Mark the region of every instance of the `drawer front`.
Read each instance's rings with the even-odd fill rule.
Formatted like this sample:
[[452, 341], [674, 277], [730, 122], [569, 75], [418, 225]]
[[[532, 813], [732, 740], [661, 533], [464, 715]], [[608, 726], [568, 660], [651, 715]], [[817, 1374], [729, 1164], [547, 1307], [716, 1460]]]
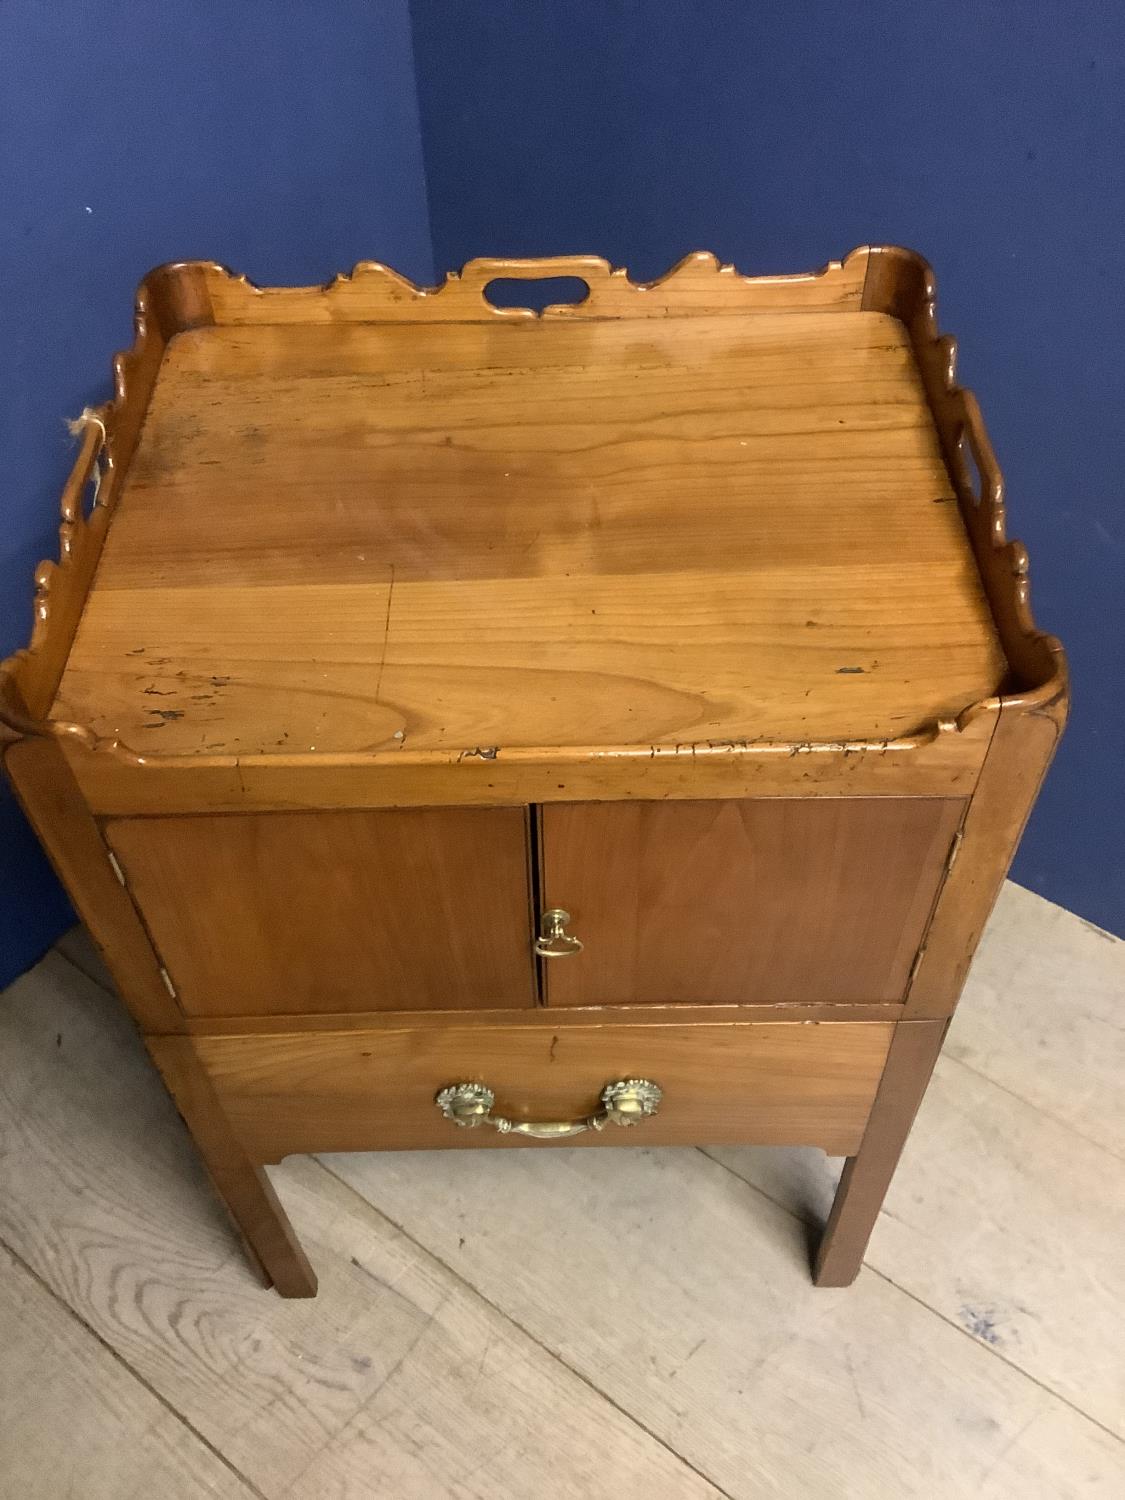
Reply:
[[486, 1085], [495, 1095], [494, 1112], [516, 1121], [566, 1121], [595, 1113], [603, 1087], [619, 1079], [644, 1078], [658, 1084], [664, 1095], [656, 1113], [627, 1129], [614, 1125], [565, 1139], [565, 1144], [648, 1145], [747, 1143], [816, 1145], [836, 1155], [857, 1151], [894, 1029], [893, 1023], [706, 1022], [689, 1025], [588, 1025], [567, 1023], [549, 1027], [538, 1023], [436, 1026], [193, 1038], [193, 1046], [207, 1073], [226, 1117], [253, 1160], [271, 1163], [290, 1153], [511, 1145], [540, 1149], [552, 1142], [499, 1132], [487, 1124], [469, 1130], [444, 1117], [434, 1101], [439, 1090], [463, 1082]]
[[543, 907], [569, 913], [568, 931], [583, 948], [543, 961], [547, 1003], [552, 1006], [617, 1005], [894, 1002], [902, 999], [966, 804], [956, 799], [864, 798], [779, 799], [555, 804], [541, 810]]
[[479, 1007], [531, 1007], [537, 1002], [530, 944], [530, 893], [526, 810], [519, 808], [444, 808], [135, 818], [110, 822], [104, 830], [186, 1015], [202, 1017]]

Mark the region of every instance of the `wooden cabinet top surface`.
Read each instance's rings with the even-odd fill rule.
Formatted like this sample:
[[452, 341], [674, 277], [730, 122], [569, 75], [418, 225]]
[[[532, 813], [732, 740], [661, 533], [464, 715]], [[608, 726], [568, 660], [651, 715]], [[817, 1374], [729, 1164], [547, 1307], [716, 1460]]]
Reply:
[[[812, 276], [751, 279], [700, 254], [643, 288], [591, 257], [537, 262], [474, 262], [431, 292], [370, 264], [324, 288], [262, 290], [205, 263], [163, 268], [141, 285], [135, 348], [117, 360], [117, 400], [91, 417], [64, 504], [63, 566], [41, 578], [37, 639], [4, 684], [26, 714], [143, 760], [279, 756], [470, 755], [530, 747], [676, 747], [771, 742], [873, 742], [920, 733], [1017, 684], [1044, 680], [1017, 585], [999, 591], [982, 552], [1004, 546], [1002, 505], [974, 405], [960, 413], [987, 494], [977, 499], [956, 419], [950, 340], [919, 337], [918, 319], [933, 318], [928, 267], [907, 252], [862, 250]], [[585, 302], [534, 313], [493, 308], [483, 290], [494, 277], [581, 274], [591, 290]], [[102, 464], [98, 504], [83, 512], [89, 474]]]

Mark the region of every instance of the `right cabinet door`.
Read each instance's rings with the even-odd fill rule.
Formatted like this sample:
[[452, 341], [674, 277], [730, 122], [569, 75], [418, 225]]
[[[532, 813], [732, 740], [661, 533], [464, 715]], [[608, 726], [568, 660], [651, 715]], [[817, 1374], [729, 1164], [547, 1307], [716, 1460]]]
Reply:
[[933, 798], [804, 798], [707, 801], [621, 802], [545, 805], [540, 812], [543, 907], [569, 912], [569, 932], [583, 943], [582, 951], [542, 960], [549, 1006], [891, 1002], [902, 1000], [965, 806], [961, 800]]

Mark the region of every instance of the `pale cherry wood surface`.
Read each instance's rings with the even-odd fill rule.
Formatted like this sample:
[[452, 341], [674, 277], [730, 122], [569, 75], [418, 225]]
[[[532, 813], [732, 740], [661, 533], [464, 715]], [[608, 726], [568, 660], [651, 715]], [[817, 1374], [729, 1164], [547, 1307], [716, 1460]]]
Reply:
[[586, 945], [580, 953], [544, 962], [546, 993], [549, 1005], [900, 1001], [966, 804], [953, 800], [909, 798], [840, 798], [556, 804], [541, 810], [544, 907], [570, 912], [570, 931]]
[[547, 319], [625, 318], [775, 311], [858, 311], [863, 299], [871, 251], [859, 246], [840, 261], [830, 261], [817, 272], [747, 277], [704, 250], [690, 253], [653, 282], [639, 283], [601, 257], [580, 254], [531, 258], [475, 258], [458, 271], [449, 271], [437, 288], [419, 288], [379, 262], [363, 262], [323, 287], [261, 288], [213, 263], [197, 263], [169, 269], [192, 282], [191, 306], [179, 320], [184, 328], [214, 322], [235, 325], [305, 323], [493, 322], [497, 319], [528, 320], [537, 315], [530, 309], [498, 308], [487, 298], [489, 284], [494, 278], [535, 279], [569, 275], [585, 281], [587, 294], [578, 301], [551, 305], [541, 315]]
[[[209, 1077], [226, 1120], [252, 1160], [271, 1162], [300, 1151], [502, 1146], [543, 1150], [546, 1144], [485, 1129], [463, 1130], [444, 1118], [433, 1103], [439, 1090], [452, 1083], [481, 1081], [495, 1091], [497, 1113], [521, 1120], [573, 1120], [595, 1112], [603, 1085], [623, 1078], [648, 1078], [665, 1091], [658, 1113], [632, 1127], [583, 1134], [574, 1144], [641, 1146], [726, 1141], [816, 1144], [845, 1154], [858, 1148], [894, 1028], [888, 1023], [758, 1023], [632, 1027], [624, 1023], [560, 1027], [467, 1026], [450, 1018], [449, 1025], [424, 1029], [209, 1037], [169, 1043], [192, 1048]], [[151, 1042], [158, 1060], [164, 1056], [164, 1043]]]
[[146, 818], [112, 821], [104, 829], [186, 1013], [194, 1017], [377, 1010], [532, 1006], [535, 998], [525, 809], [437, 809], [187, 818]]
[[[472, 1022], [556, 1033], [569, 1027], [616, 1027], [626, 1020], [630, 1026], [663, 1027], [689, 1024], [785, 1022], [897, 1022], [903, 1018], [902, 1003], [831, 1003], [818, 1005], [671, 1005], [630, 1007], [624, 1015], [619, 1007], [562, 1007], [472, 1011]], [[284, 1033], [378, 1032], [417, 1028], [431, 1032], [467, 1019], [465, 1014], [451, 1011], [312, 1014], [304, 1016], [210, 1018], [185, 1022], [185, 1034], [193, 1036], [248, 1036]]]
[[[1003, 702], [985, 763], [965, 821], [963, 845], [927, 934], [925, 953], [910, 987], [906, 1013], [914, 1018], [949, 1016], [955, 1007], [980, 938], [1003, 883], [1046, 772], [1057, 749], [1069, 706], [1064, 684], [1052, 698], [1023, 712], [1014, 704]], [[1059, 670], [1065, 680], [1065, 664], [1058, 650]]]
[[[1115, 1500], [1125, 1486], [1125, 1446], [1084, 1414], [1119, 1343], [1114, 1305], [1075, 1300], [1114, 1292], [1074, 1191], [1072, 1214], [1029, 1235], [1021, 1200], [1066, 1177], [1074, 1136], [1050, 1101], [1069, 1100], [1074, 1129], [1110, 1131], [1119, 1096], [1085, 1092], [1086, 1059], [1097, 1046], [1124, 947], [1009, 885], [991, 926], [954, 1030], [995, 1039], [978, 1052], [984, 1095], [961, 1092], [968, 1070], [943, 1058], [953, 1111], [993, 1120], [1012, 1148], [993, 1155], [961, 1133], [943, 1134], [948, 1150], [918, 1157], [927, 1126], [921, 1120], [904, 1161], [901, 1207], [927, 1217], [847, 1293], [813, 1292], [800, 1270], [800, 1223], [692, 1151], [470, 1155], [336, 1160], [406, 1232], [372, 1233], [382, 1217], [356, 1218], [291, 1161], [273, 1175], [321, 1266], [335, 1265], [317, 1303], [280, 1304], [255, 1291], [125, 1018], [79, 978], [26, 979], [0, 1003], [6, 1081], [25, 1079], [0, 1176], [11, 1192], [4, 1226], [121, 1354], [273, 1498], [322, 1449], [298, 1496], [583, 1497], [607, 1488], [627, 1497], [711, 1495], [686, 1467], [668, 1469], [669, 1449], [699, 1466], [720, 1494], [747, 1500], [774, 1493], [805, 1500], [841, 1493], [867, 1500]], [[420, 1302], [413, 1239], [430, 1243], [455, 1271], [453, 1301], [365, 1416], [351, 1417], [358, 1375], [328, 1349], [370, 1356], [383, 1374], [408, 1342], [410, 1311], [385, 1286]], [[761, 1185], [797, 1212], [827, 1207], [833, 1173], [813, 1182], [818, 1153], [731, 1152], [774, 1169]], [[497, 1390], [516, 1348], [537, 1350], [510, 1318], [544, 1341], [557, 1382], [502, 1429], [513, 1386]], [[926, 1261], [925, 1224], [944, 1262], [980, 1297], [947, 1304], [921, 1280], [909, 1295], [894, 1285]], [[1048, 1129], [1019, 1153], [1030, 1114], [992, 1110], [1022, 1076], [1041, 1098]], [[442, 1362], [450, 1320], [473, 1296], [462, 1277], [497, 1304], [488, 1324], [472, 1324]], [[620, 1434], [648, 1428], [665, 1466], [637, 1470]], [[1003, 1238], [979, 1238], [994, 1199], [1017, 1258], [1005, 1260]], [[587, 1377], [590, 1400], [570, 1416], [571, 1368]], [[1110, 1204], [1120, 1194], [1110, 1161], [1098, 1190]], [[71, 938], [66, 950], [96, 972], [94, 955]], [[1074, 1377], [1067, 1401], [1055, 1392], [1060, 1369]], [[348, 1263], [350, 1254], [383, 1278], [383, 1288]], [[1003, 985], [1017, 947], [1027, 967]], [[64, 1459], [72, 1432], [62, 1423], [54, 1438]], [[1033, 1026], [1012, 1027], [1027, 996]], [[91, 1486], [83, 1500], [120, 1500]], [[134, 1402], [135, 1432], [145, 1426], [145, 1407]]]
[[795, 743], [744, 741], [640, 747], [576, 746], [532, 749], [476, 745], [471, 752], [424, 751], [405, 758], [397, 749], [358, 756], [287, 755], [130, 757], [104, 748], [91, 750], [71, 736], [61, 746], [91, 808], [97, 814], [126, 815], [296, 809], [547, 803], [557, 801], [636, 798], [871, 795], [966, 796], [975, 788], [993, 732], [995, 708], [959, 724], [950, 721], [922, 735], [888, 741]]
[[907, 331], [972, 548], [1013, 675], [1005, 693], [1011, 701], [1039, 707], [1066, 697], [1067, 669], [1060, 642], [1037, 628], [1031, 608], [1028, 553], [1021, 543], [1008, 537], [1005, 483], [975, 396], [957, 383], [957, 341], [939, 332], [934, 272], [925, 260], [914, 252], [898, 247], [872, 247], [861, 305], [897, 317]]
[[813, 1278], [817, 1287], [849, 1287], [861, 1269], [870, 1236], [940, 1051], [945, 1028], [942, 1021], [915, 1021], [896, 1026], [879, 1086], [858, 1151], [848, 1153], [816, 1253]]
[[[64, 500], [63, 563], [39, 594], [33, 647], [0, 671], [4, 731], [62, 739], [90, 808], [169, 812], [169, 789], [188, 806], [321, 806], [370, 771], [367, 807], [397, 775], [399, 805], [437, 801], [505, 804], [516, 781], [529, 802], [637, 796], [637, 763], [665, 763], [663, 795], [686, 797], [747, 795], [738, 778], [785, 759], [770, 796], [827, 796], [865, 788], [913, 796], [935, 793], [934, 777], [969, 778], [973, 800], [959, 868], [944, 893], [905, 1008], [908, 1017], [946, 1017], [1047, 760], [1065, 709], [1065, 662], [1029, 614], [1026, 554], [1006, 538], [1003, 486], [974, 400], [954, 384], [952, 343], [937, 336], [931, 273], [919, 257], [892, 248], [862, 251], [816, 278], [751, 282], [698, 256], [653, 287], [638, 287], [596, 259], [564, 262], [589, 285], [588, 300], [536, 316], [492, 310], [484, 297], [491, 276], [556, 274], [563, 262], [475, 264], [429, 293], [372, 264], [326, 288], [263, 293], [206, 264], [164, 268], [143, 286], [134, 350], [118, 362], [115, 402], [83, 420], [101, 428], [107, 490], [84, 528], [77, 510], [95, 450], [89, 431]], [[47, 811], [48, 843], [67, 844], [69, 819], [49, 775], [29, 788]], [[847, 1174], [853, 1261], [878, 1206]], [[216, 1109], [217, 1150], [203, 1149], [214, 1175], [232, 1146]], [[94, 929], [112, 927], [101, 896], [89, 899]], [[932, 894], [922, 882], [911, 895], [905, 928]], [[95, 557], [99, 562], [74, 642], [69, 640]], [[254, 1243], [263, 1197], [239, 1222]], [[457, 799], [452, 778], [464, 776], [477, 795]], [[147, 991], [134, 1012], [152, 1030]], [[315, 543], [294, 515], [318, 518]]]
[[481, 324], [215, 327], [181, 333], [169, 347], [52, 714], [147, 756], [453, 750], [490, 746], [704, 743], [714, 739], [880, 739], [911, 732], [997, 691], [1005, 668], [904, 329], [879, 313], [763, 314], [596, 322], [491, 319]]

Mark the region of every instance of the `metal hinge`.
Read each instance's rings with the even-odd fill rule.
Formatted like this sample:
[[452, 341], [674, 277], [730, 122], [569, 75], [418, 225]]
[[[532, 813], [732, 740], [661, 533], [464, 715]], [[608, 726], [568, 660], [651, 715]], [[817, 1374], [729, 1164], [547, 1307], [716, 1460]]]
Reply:
[[[112, 849], [107, 848], [106, 852], [108, 861], [118, 881], [124, 888], [128, 889], [126, 876], [122, 866]], [[174, 1000], [178, 1000], [176, 988], [166, 968], [160, 966], [158, 970], [162, 981], [169, 994]]]
[[959, 829], [954, 835], [948, 852], [945, 867], [945, 876], [948, 877], [955, 864], [961, 849], [964, 837], [964, 831]]
[[[964, 836], [963, 830], [959, 830], [954, 833], [946, 858], [943, 879], [947, 879], [955, 864], [960, 852]], [[924, 943], [916, 953], [906, 982], [906, 994], [908, 995], [920, 968], [927, 950]]]
[[906, 986], [906, 993], [908, 995], [921, 965], [926, 952], [926, 947], [923, 945], [916, 954], [909, 973]]

